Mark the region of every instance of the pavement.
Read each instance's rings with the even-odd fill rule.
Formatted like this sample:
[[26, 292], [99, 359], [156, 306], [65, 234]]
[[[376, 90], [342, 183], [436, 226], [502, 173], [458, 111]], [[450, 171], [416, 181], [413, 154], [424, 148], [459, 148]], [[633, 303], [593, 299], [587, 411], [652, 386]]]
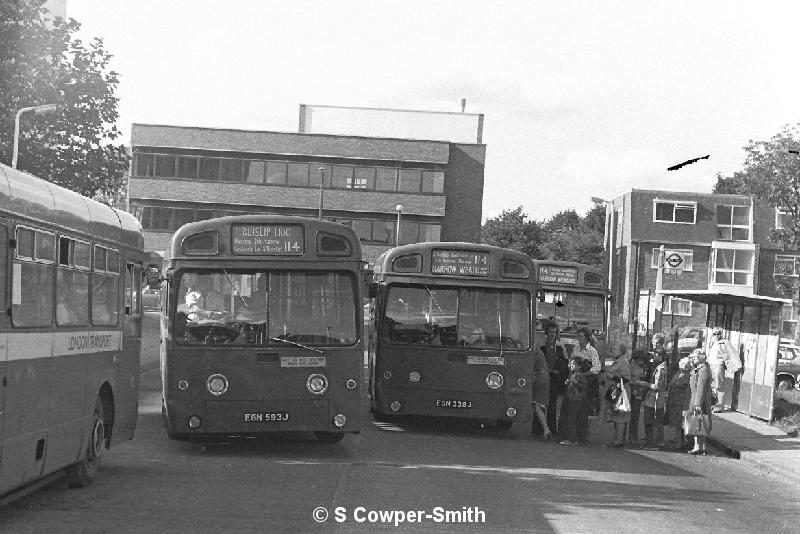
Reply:
[[[708, 445], [733, 458], [750, 463], [791, 483], [800, 484], [800, 437], [788, 435], [778, 428], [770, 425], [765, 421], [737, 412], [728, 411], [712, 414], [712, 433], [708, 438]], [[590, 441], [596, 445], [613, 440], [612, 425], [600, 417], [591, 417], [590, 422]], [[640, 422], [640, 430], [644, 426]]]

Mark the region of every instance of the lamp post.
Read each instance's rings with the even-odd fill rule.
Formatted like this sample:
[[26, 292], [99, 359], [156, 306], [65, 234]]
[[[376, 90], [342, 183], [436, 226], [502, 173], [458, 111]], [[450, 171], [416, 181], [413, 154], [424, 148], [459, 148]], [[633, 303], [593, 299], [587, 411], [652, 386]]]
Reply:
[[400, 230], [401, 215], [403, 208], [402, 204], [397, 204], [395, 210], [396, 208], [397, 213], [396, 230], [396, 239], [395, 246], [399, 246]]
[[12, 168], [17, 169], [19, 136], [20, 122], [20, 118], [23, 113], [32, 112], [35, 114], [40, 114], [50, 112], [56, 110], [57, 106], [54, 104], [47, 104], [38, 106], [25, 107], [18, 110], [15, 117], [12, 163]]
[[[606, 267], [607, 275], [607, 285], [610, 292], [613, 273], [613, 247], [614, 241], [611, 234], [613, 207], [611, 202], [602, 198], [596, 197], [591, 197], [591, 201], [597, 204], [605, 204], [605, 225], [604, 248], [608, 254], [604, 259], [607, 263]], [[610, 332], [611, 314], [611, 300], [609, 296], [606, 303], [606, 322], [605, 326], [607, 336]]]
[[324, 166], [320, 166], [318, 169], [320, 173], [320, 179], [319, 198], [318, 219], [322, 220], [323, 216], [323, 206], [324, 184]]

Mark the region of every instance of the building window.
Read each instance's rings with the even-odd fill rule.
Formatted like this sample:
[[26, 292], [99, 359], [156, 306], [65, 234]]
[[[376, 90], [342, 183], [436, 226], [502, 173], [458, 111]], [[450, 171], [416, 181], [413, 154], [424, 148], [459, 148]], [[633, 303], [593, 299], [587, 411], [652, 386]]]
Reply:
[[182, 178], [186, 178], [197, 179], [198, 169], [198, 158], [192, 157], [178, 157], [178, 170], [177, 177]]
[[[673, 254], [679, 254], [682, 258], [682, 263], [676, 268], [685, 271], [693, 272], [693, 250], [683, 249], [665, 249], [664, 254], [665, 259], [664, 267], [671, 268], [671, 265], [665, 260], [669, 257]], [[653, 248], [652, 253], [651, 268], [656, 269], [658, 268], [659, 248]]]
[[287, 176], [287, 184], [297, 186], [309, 186], [309, 164], [305, 163], [288, 163]]
[[175, 177], [175, 173], [176, 167], [175, 162], [176, 158], [173, 156], [157, 155], [155, 158], [155, 177], [166, 177], [170, 178]]
[[134, 157], [134, 163], [133, 174], [137, 176], [153, 177], [154, 173], [154, 156], [151, 154], [136, 154]]
[[219, 181], [220, 160], [215, 158], [200, 158], [199, 173], [199, 179], [205, 181]]
[[418, 237], [419, 227], [418, 223], [412, 222], [407, 222], [401, 221], [400, 225], [399, 242], [400, 245], [409, 244], [418, 242]]
[[663, 314], [667, 315], [688, 316], [692, 316], [692, 301], [670, 296], [665, 298], [664, 303], [664, 309]]
[[422, 171], [417, 169], [401, 169], [400, 174], [400, 178], [398, 187], [398, 191], [407, 192], [420, 192], [421, 186]]
[[714, 265], [713, 279], [715, 284], [726, 284], [742, 286], [752, 286], [754, 251], [750, 250], [732, 249], [716, 249], [715, 253], [716, 257]]
[[220, 179], [223, 181], [230, 182], [241, 182], [243, 175], [242, 171], [243, 167], [243, 161], [238, 159], [221, 159]]
[[717, 232], [717, 238], [723, 240], [748, 241], [750, 237], [750, 206], [740, 206], [718, 205], [716, 208]]
[[352, 227], [361, 242], [370, 242], [372, 239], [372, 221], [368, 220], [359, 220], [357, 219], [352, 221]]
[[350, 166], [345, 166], [337, 165], [332, 168], [333, 173], [331, 187], [336, 188], [350, 188], [352, 184], [354, 168]]
[[444, 176], [444, 172], [440, 171], [422, 171], [422, 192], [429, 193], [443, 193]]
[[374, 243], [385, 245], [394, 245], [395, 241], [394, 237], [395, 223], [391, 221], [373, 221], [373, 225], [372, 238]]
[[791, 213], [787, 210], [776, 208], [776, 219], [775, 223], [776, 229], [790, 229], [793, 227]]
[[320, 178], [324, 176], [324, 183], [323, 188], [329, 188], [331, 184], [331, 166], [329, 165], [311, 164], [310, 175], [310, 185], [318, 188], [320, 185]]
[[440, 241], [441, 229], [441, 225], [437, 224], [420, 224], [420, 233], [419, 231], [420, 242], [436, 242]]
[[371, 190], [375, 188], [375, 168], [369, 167], [355, 167], [354, 171], [354, 175], [352, 183], [352, 189], [367, 189]]
[[393, 191], [397, 189], [397, 169], [393, 168], [379, 167], [375, 170], [377, 171], [376, 180], [376, 190], [385, 191]]
[[797, 334], [797, 324], [798, 322], [794, 311], [793, 306], [782, 306], [782, 324], [781, 341], [786, 341], [794, 344]]
[[249, 183], [255, 183], [259, 184], [264, 183], [264, 177], [266, 162], [262, 161], [255, 161], [245, 160], [243, 163], [243, 170], [246, 182]]
[[800, 275], [800, 271], [797, 264], [800, 262], [800, 256], [790, 255], [776, 255], [774, 267], [774, 275], [795, 276]]
[[695, 224], [696, 220], [696, 202], [679, 202], [654, 200], [654, 222], [664, 222], [690, 224]]
[[287, 178], [287, 163], [283, 162], [266, 162], [266, 183], [281, 185], [286, 184]]

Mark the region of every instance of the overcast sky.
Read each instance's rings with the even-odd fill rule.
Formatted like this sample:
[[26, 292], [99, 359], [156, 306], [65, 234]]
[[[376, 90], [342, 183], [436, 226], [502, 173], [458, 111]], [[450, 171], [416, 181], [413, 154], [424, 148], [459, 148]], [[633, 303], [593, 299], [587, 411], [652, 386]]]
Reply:
[[[119, 126], [128, 144], [132, 122], [297, 132], [299, 103], [460, 112], [460, 98], [467, 98], [466, 112], [484, 114], [484, 141], [487, 146], [483, 220], [520, 205], [530, 217], [540, 220], [571, 207], [584, 214], [591, 206], [590, 196], [609, 199], [631, 188], [710, 192], [718, 172], [727, 175], [741, 168], [748, 139], [769, 139], [786, 124], [800, 123], [800, 5], [796, 2], [625, 2], [390, 1], [138, 0], [67, 0], [67, 15], [83, 23], [81, 38], [102, 37], [107, 50], [114, 55], [111, 67], [121, 74]], [[712, 157], [671, 173], [665, 170], [672, 164], [708, 154]]]

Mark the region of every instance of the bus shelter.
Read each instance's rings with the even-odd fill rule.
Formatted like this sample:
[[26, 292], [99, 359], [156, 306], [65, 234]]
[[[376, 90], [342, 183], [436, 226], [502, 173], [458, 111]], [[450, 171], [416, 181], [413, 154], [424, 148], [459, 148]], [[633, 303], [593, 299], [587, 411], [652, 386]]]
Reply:
[[726, 370], [725, 393], [725, 408], [769, 421], [772, 417], [776, 369], [780, 337], [781, 311], [783, 305], [791, 305], [792, 300], [758, 295], [748, 296], [713, 290], [660, 290], [659, 294], [687, 299], [707, 305], [706, 330], [704, 338], [704, 347], [708, 352], [711, 329], [718, 326], [724, 329], [724, 336], [738, 352], [743, 367], [736, 374]]

